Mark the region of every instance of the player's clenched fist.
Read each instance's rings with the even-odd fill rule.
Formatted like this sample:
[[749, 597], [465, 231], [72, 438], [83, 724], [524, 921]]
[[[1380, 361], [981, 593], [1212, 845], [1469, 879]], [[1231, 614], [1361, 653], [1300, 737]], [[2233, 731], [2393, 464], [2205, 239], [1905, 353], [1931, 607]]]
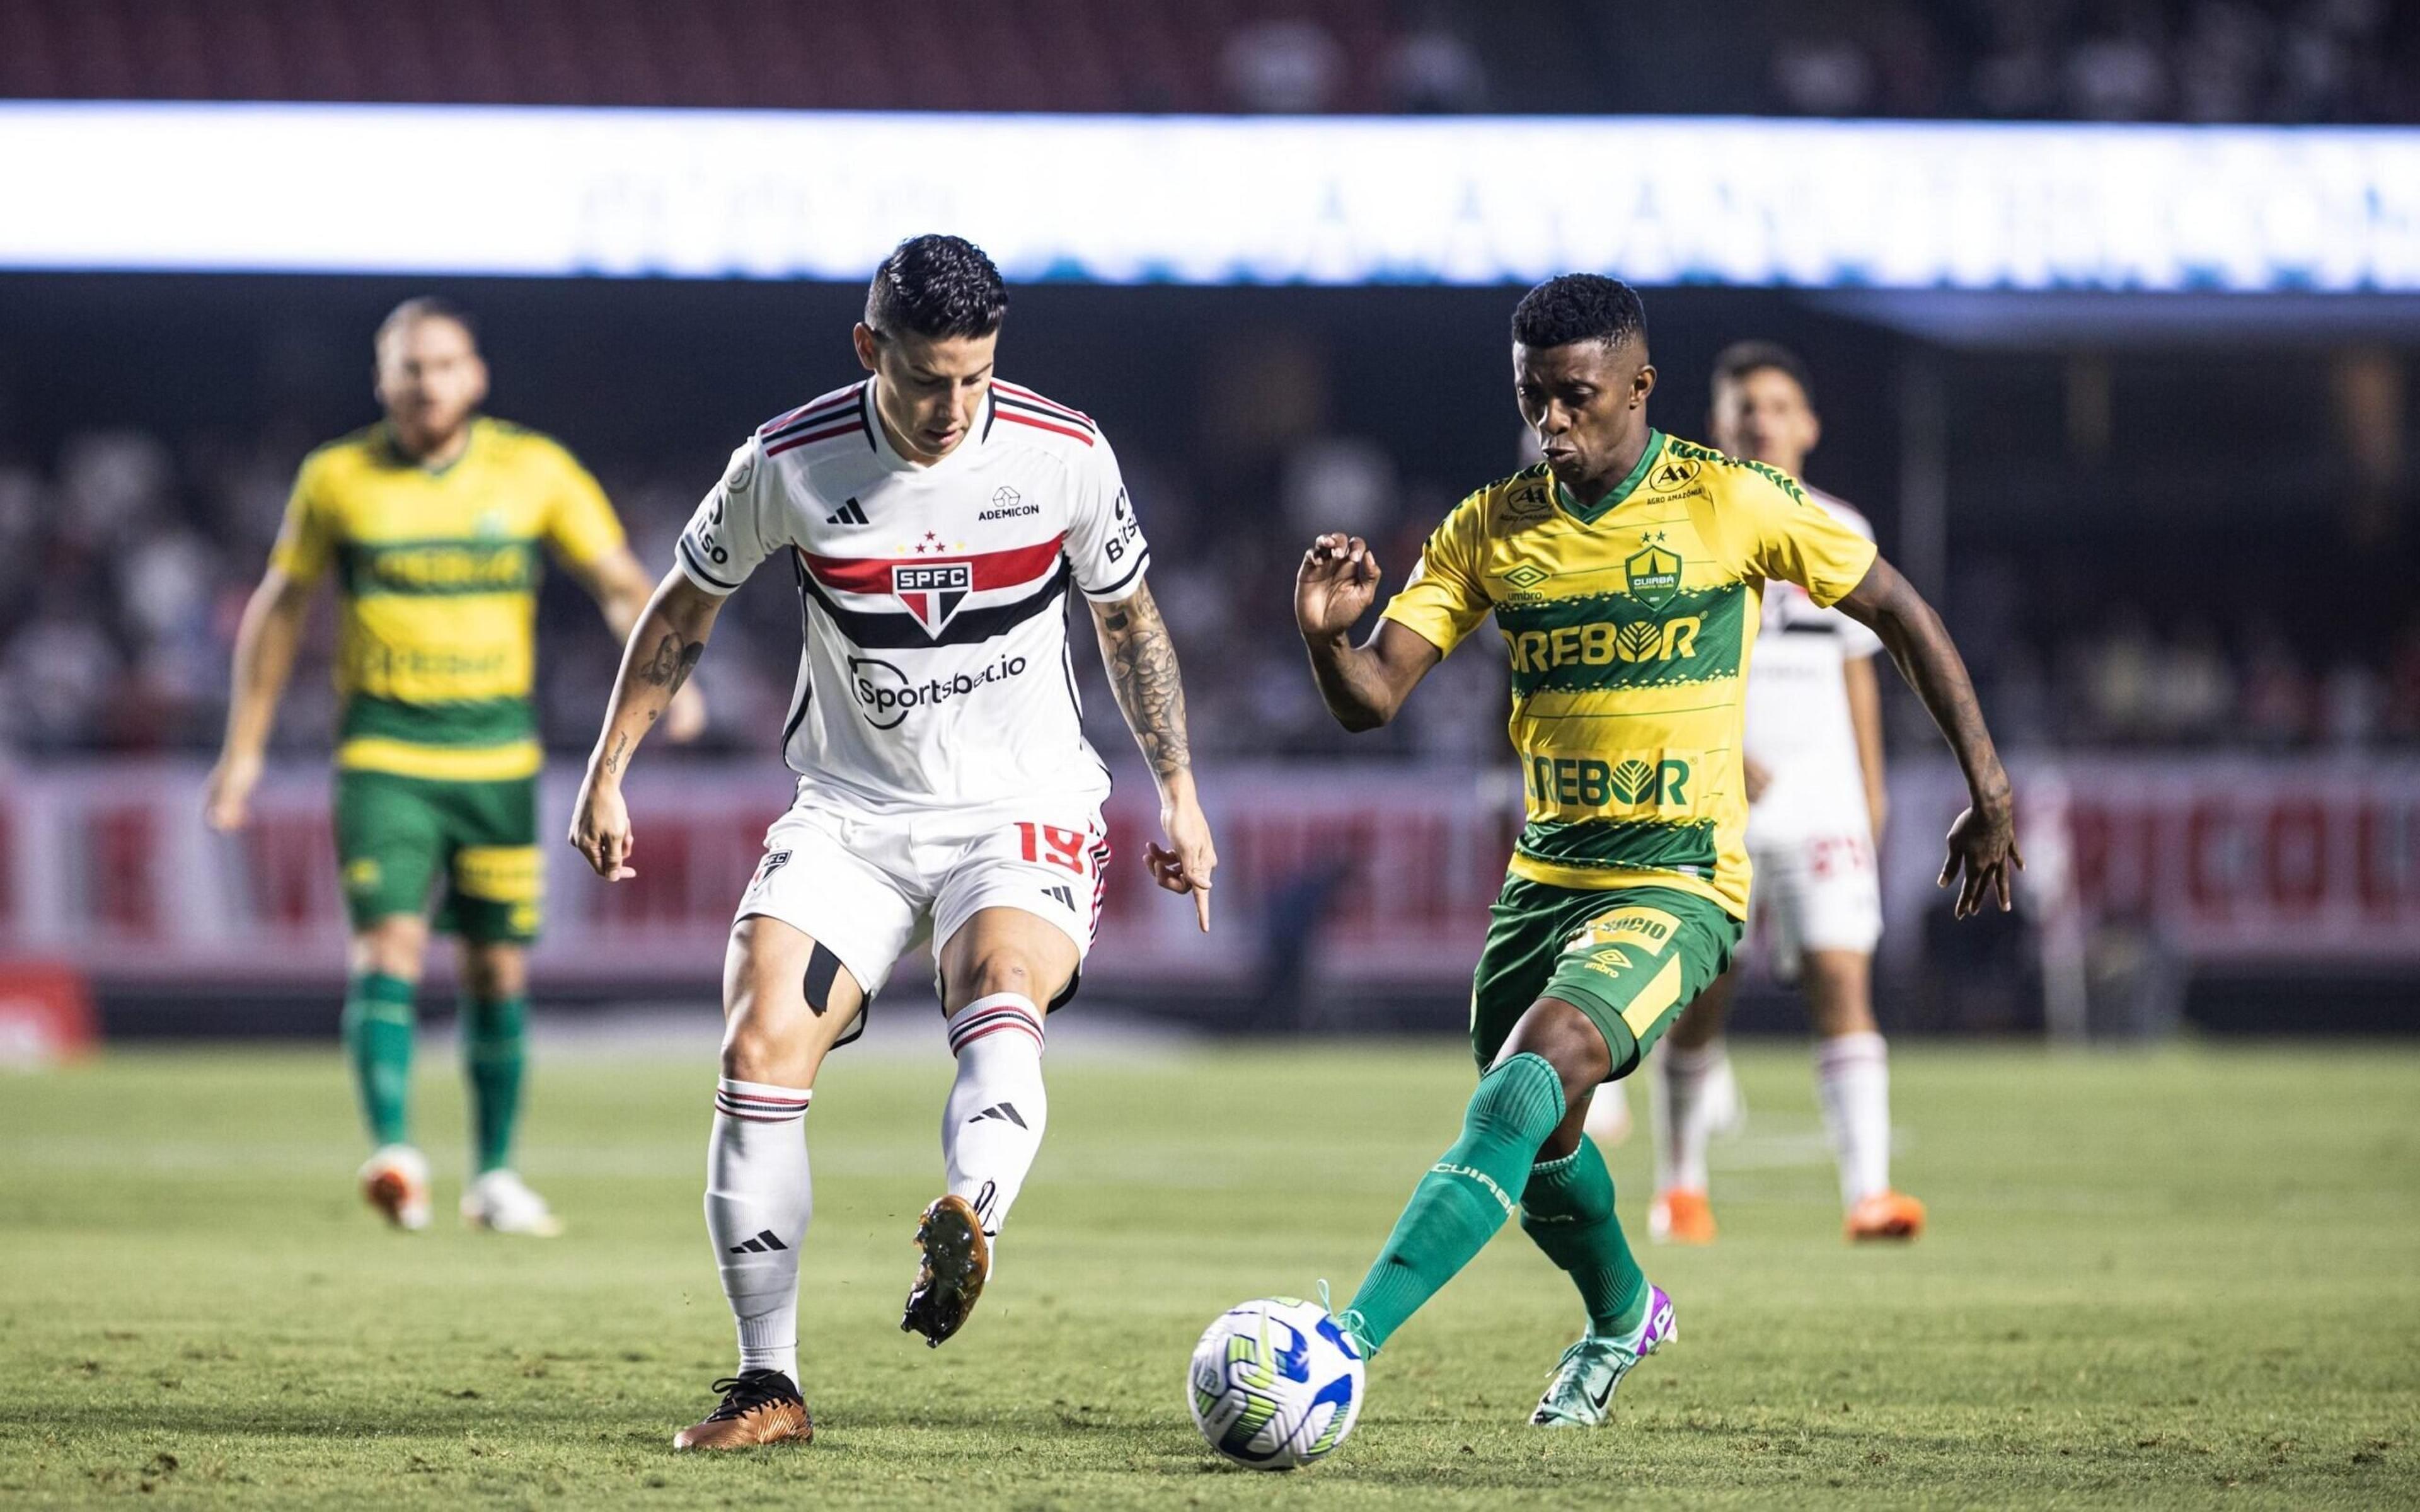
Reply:
[[1347, 633], [1374, 601], [1381, 569], [1367, 542], [1358, 537], [1331, 532], [1315, 538], [1298, 567], [1295, 604], [1298, 626], [1306, 637], [1334, 636]]
[[627, 862], [635, 848], [627, 808], [617, 784], [592, 780], [582, 786], [567, 840], [599, 876], [612, 881], [627, 880], [638, 874]]

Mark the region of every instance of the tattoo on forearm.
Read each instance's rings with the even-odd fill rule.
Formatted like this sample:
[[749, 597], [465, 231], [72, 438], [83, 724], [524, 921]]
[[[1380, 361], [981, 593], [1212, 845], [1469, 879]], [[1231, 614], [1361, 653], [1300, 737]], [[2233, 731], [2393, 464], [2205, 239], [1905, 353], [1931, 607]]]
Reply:
[[603, 764], [605, 772], [609, 775], [619, 775], [624, 766], [630, 743], [630, 736], [626, 733], [617, 733], [613, 746], [609, 750]]
[[702, 640], [689, 641], [676, 632], [668, 632], [660, 640], [652, 656], [639, 664], [637, 670], [642, 680], [652, 686], [666, 688], [668, 697], [677, 693], [703, 655], [706, 643]]
[[1184, 696], [1175, 651], [1164, 622], [1146, 585], [1101, 620], [1102, 640], [1110, 680], [1118, 703], [1155, 773], [1164, 778], [1189, 768], [1190, 761]]

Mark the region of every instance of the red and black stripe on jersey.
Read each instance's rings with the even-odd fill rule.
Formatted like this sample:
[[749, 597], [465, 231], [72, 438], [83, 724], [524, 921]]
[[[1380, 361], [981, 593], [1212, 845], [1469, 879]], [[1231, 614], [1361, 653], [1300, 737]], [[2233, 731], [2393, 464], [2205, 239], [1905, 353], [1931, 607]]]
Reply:
[[840, 393], [814, 402], [775, 420], [760, 429], [758, 436], [768, 457], [805, 445], [853, 434], [863, 434], [870, 447], [873, 443], [866, 406], [867, 384], [861, 382]]
[[1097, 426], [1088, 415], [1025, 389], [995, 379], [991, 387], [995, 418], [1072, 438], [1090, 447], [1098, 436]]
[[[928, 559], [842, 559], [815, 556], [794, 547], [801, 591], [822, 609], [845, 638], [861, 649], [921, 649], [974, 644], [1004, 635], [1036, 615], [1059, 608], [1073, 579], [1061, 549], [1063, 538], [1005, 551]], [[895, 611], [865, 609], [838, 602], [835, 594], [867, 596], [890, 594], [890, 570], [896, 565], [945, 565], [959, 563], [972, 564], [973, 592], [1011, 588], [1032, 582], [1032, 590], [1006, 602], [959, 609], [937, 636], [903, 607]]]

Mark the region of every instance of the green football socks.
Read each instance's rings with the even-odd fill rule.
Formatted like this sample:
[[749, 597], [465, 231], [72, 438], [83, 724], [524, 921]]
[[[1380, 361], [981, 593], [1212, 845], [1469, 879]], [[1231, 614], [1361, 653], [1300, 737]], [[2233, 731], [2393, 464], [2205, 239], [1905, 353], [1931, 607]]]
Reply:
[[509, 1166], [524, 1080], [526, 997], [495, 999], [466, 998], [462, 1005], [461, 1033], [464, 1062], [473, 1102], [473, 1134], [478, 1173]]
[[1608, 1170], [1593, 1140], [1584, 1136], [1572, 1155], [1532, 1165], [1522, 1197], [1520, 1225], [1550, 1259], [1573, 1278], [1590, 1316], [1591, 1335], [1621, 1338], [1636, 1332], [1643, 1319], [1652, 1289], [1630, 1249], [1615, 1211], [1615, 1189]]
[[408, 1142], [408, 1107], [414, 1026], [415, 983], [381, 973], [366, 971], [352, 978], [341, 1019], [342, 1039], [353, 1073], [365, 1121], [376, 1146]]
[[1467, 1108], [1462, 1135], [1421, 1179], [1380, 1255], [1353, 1299], [1346, 1322], [1371, 1352], [1381, 1347], [1407, 1318], [1471, 1261], [1517, 1208], [1516, 1195], [1528, 1183], [1535, 1153], [1565, 1114], [1560, 1077], [1543, 1057], [1522, 1053], [1483, 1074]]

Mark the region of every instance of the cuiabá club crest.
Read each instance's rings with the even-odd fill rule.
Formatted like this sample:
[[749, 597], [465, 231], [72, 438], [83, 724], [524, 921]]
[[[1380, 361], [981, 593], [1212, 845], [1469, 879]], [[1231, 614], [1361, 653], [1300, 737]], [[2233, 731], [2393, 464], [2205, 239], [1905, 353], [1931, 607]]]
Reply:
[[902, 563], [892, 565], [892, 594], [936, 640], [972, 590], [973, 566], [968, 562], [926, 563]]

